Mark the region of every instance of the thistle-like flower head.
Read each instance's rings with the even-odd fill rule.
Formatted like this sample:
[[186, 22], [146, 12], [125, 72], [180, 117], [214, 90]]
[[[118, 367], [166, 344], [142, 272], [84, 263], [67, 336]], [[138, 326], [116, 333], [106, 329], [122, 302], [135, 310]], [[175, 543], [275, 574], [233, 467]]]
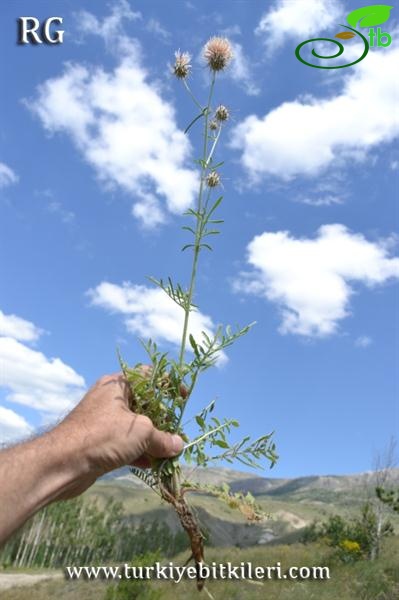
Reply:
[[175, 52], [175, 63], [173, 67], [173, 72], [176, 77], [180, 79], [184, 79], [189, 75], [192, 65], [190, 64], [191, 58], [190, 54], [186, 52], [182, 52], [179, 50]]
[[215, 130], [219, 129], [219, 125], [215, 118], [209, 122], [209, 127], [211, 131], [215, 131]]
[[211, 188], [217, 187], [220, 183], [220, 177], [219, 173], [215, 171], [212, 171], [207, 175], [206, 180], [206, 184]]
[[216, 120], [222, 122], [227, 121], [230, 115], [229, 111], [226, 106], [222, 105], [219, 105], [216, 110], [215, 112], [215, 116]]
[[219, 37], [212, 37], [206, 44], [204, 48], [203, 55], [211, 70], [216, 71], [220, 71], [226, 68], [233, 56], [231, 44], [227, 38]]

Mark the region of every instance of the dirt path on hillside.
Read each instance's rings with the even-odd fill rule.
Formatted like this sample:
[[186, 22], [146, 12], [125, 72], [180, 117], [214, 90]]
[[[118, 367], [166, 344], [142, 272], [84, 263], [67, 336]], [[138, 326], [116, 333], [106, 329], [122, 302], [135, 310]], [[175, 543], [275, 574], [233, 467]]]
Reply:
[[0, 590], [3, 590], [18, 586], [29, 586], [41, 581], [48, 579], [62, 578], [62, 573], [34, 574], [12, 573], [8, 573], [6, 574], [0, 573]]

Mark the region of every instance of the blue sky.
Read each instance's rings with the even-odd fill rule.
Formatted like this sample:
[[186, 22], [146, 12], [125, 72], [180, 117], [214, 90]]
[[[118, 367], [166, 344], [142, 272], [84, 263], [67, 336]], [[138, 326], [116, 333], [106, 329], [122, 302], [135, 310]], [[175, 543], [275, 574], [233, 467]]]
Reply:
[[[227, 36], [233, 44], [234, 60], [217, 84], [215, 104], [226, 104], [232, 112], [217, 153], [223, 164], [222, 235], [215, 239], [213, 253], [202, 254], [196, 299], [200, 311], [193, 319], [193, 331], [212, 330], [218, 323], [258, 324], [228, 352], [228, 362], [204, 375], [191, 404], [194, 413], [216, 396], [219, 415], [239, 419], [242, 434], [260, 435], [274, 430], [280, 459], [271, 475], [280, 476], [356, 472], [371, 469], [374, 452], [381, 451], [398, 431], [398, 171], [398, 91], [394, 75], [399, 56], [396, 6], [383, 29], [393, 35], [391, 47], [370, 49], [368, 57], [353, 67], [328, 71], [304, 66], [294, 56], [295, 47], [306, 38], [335, 35], [356, 3], [320, 0], [230, 2], [92, 1], [14, 1], [1, 7], [2, 81], [0, 143], [1, 276], [0, 333], [0, 443], [20, 438], [62, 416], [100, 375], [117, 370], [116, 345], [130, 364], [146, 359], [136, 337], [153, 337], [175, 354], [180, 315], [151, 286], [145, 276], [168, 277], [186, 284], [189, 273], [189, 254], [179, 252], [186, 239], [181, 214], [194, 200], [197, 178], [193, 161], [197, 156], [201, 130], [193, 128], [189, 139], [182, 133], [196, 112], [181, 84], [169, 73], [175, 50], [189, 51], [192, 57], [191, 87], [204, 100], [210, 76], [201, 56], [203, 44], [213, 35]], [[16, 45], [16, 17], [27, 16], [63, 16], [63, 45]], [[354, 57], [359, 50], [356, 40], [347, 44], [347, 56]]]

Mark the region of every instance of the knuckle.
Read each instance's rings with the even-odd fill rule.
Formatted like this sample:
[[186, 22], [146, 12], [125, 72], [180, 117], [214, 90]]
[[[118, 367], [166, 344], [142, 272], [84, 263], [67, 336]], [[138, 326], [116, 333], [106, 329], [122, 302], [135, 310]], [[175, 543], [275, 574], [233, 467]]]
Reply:
[[104, 375], [98, 380], [97, 385], [103, 385], [107, 384], [111, 382], [117, 383], [121, 381], [121, 373], [115, 373], [113, 374], [108, 374]]
[[148, 435], [152, 435], [151, 434], [154, 429], [154, 426], [150, 418], [145, 415], [137, 415], [138, 423], [143, 429], [147, 430]]

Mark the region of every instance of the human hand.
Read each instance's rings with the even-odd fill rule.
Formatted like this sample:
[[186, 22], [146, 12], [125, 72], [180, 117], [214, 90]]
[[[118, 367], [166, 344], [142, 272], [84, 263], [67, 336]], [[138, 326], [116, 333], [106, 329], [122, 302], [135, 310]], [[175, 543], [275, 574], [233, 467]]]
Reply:
[[182, 451], [184, 442], [180, 436], [159, 431], [146, 416], [133, 413], [129, 408], [129, 387], [123, 376], [118, 373], [102, 377], [87, 393], [81, 401], [64, 420], [51, 433], [71, 444], [81, 467], [82, 472], [72, 488], [65, 490], [57, 499], [71, 498], [83, 492], [100, 476], [110, 471], [125, 465], [150, 466], [149, 457], [164, 458], [173, 457]]
[[56, 500], [68, 499], [81, 494], [100, 476], [121, 466], [132, 464], [147, 466], [149, 457], [166, 458], [176, 456], [183, 448], [183, 441], [179, 436], [159, 431], [146, 416], [134, 414], [129, 408], [129, 388], [121, 373], [103, 377], [90, 389], [81, 401], [63, 421], [53, 429], [31, 440], [0, 451], [0, 544], [6, 541], [24, 522], [41, 508]]

